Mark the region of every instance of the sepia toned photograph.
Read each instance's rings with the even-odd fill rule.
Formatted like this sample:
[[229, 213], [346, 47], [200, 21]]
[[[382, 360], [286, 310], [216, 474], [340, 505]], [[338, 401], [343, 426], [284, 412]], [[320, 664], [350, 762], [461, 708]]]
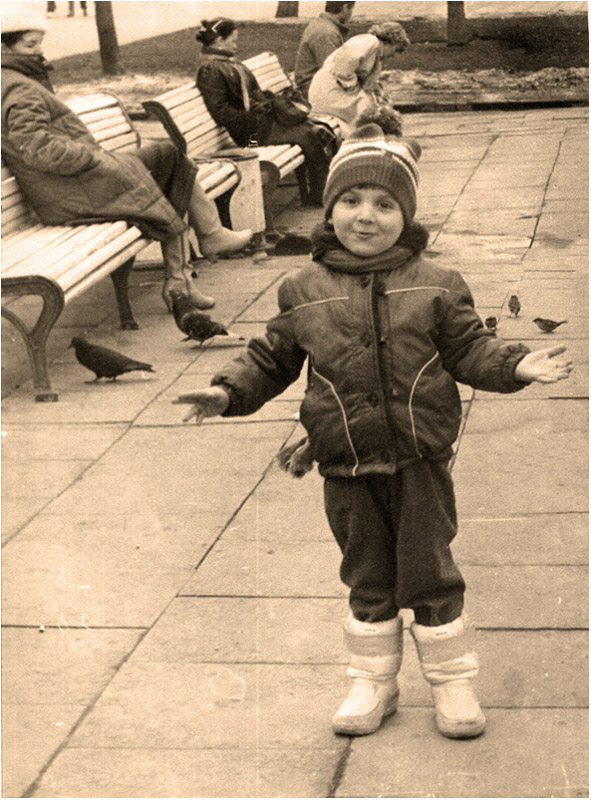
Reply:
[[2, 339], [2, 723], [1, 798], [581, 798], [589, 796], [588, 707], [589, 68], [588, 3], [577, 0], [489, 1], [153, 0], [0, 0], [2, 52]]

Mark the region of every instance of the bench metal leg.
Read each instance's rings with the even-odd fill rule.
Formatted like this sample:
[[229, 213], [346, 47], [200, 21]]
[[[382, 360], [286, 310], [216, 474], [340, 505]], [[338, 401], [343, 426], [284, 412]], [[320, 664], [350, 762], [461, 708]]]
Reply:
[[127, 261], [115, 270], [110, 273], [114, 288], [120, 317], [121, 330], [138, 330], [139, 327], [133, 316], [129, 300], [129, 276], [135, 260], [135, 256]]
[[35, 400], [39, 402], [57, 402], [58, 394], [52, 390], [49, 378], [47, 359], [47, 339], [52, 328], [64, 308], [64, 294], [56, 282], [40, 277], [25, 277], [25, 278], [3, 279], [3, 288], [5, 296], [39, 295], [44, 303], [34, 328], [29, 329], [20, 318], [7, 307], [2, 307], [2, 316], [9, 320], [20, 332], [27, 347], [35, 391]]
[[309, 193], [308, 189], [306, 165], [303, 164], [297, 167], [295, 171], [298, 183], [300, 198], [302, 205], [306, 205], [308, 201]]

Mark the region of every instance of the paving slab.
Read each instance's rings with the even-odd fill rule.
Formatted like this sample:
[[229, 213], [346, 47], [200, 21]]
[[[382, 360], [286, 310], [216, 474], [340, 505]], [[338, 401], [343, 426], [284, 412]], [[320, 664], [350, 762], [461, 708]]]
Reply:
[[177, 663], [204, 661], [235, 663], [240, 662], [318, 663], [335, 661], [335, 655], [343, 650], [341, 624], [347, 613], [347, 603], [344, 595], [340, 598], [298, 597], [259, 598], [255, 597], [179, 597], [168, 608], [165, 615], [144, 640], [141, 647], [136, 653], [136, 660], [156, 662], [173, 660]]
[[586, 711], [570, 712], [567, 719], [560, 710], [532, 709], [518, 710], [496, 709], [488, 712], [488, 726], [486, 734], [478, 739], [461, 742], [447, 739], [438, 735], [430, 712], [397, 713], [376, 735], [355, 738], [335, 797], [586, 797], [588, 780], [585, 730], [588, 722]]
[[588, 563], [589, 547], [588, 540], [589, 522], [587, 513], [534, 514], [523, 516], [500, 516], [497, 510], [497, 516], [477, 519], [460, 519], [458, 535], [451, 546], [455, 559], [461, 566], [466, 564], [497, 566], [524, 565], [583, 565]]
[[195, 567], [223, 529], [226, 521], [219, 518], [214, 509], [209, 512], [193, 516], [169, 513], [165, 509], [161, 512], [80, 515], [73, 510], [69, 515], [45, 513], [39, 515], [19, 533], [18, 544], [21, 548], [27, 543], [42, 559], [59, 547], [64, 554], [75, 554], [89, 560], [100, 559], [105, 568], [120, 568], [123, 564], [131, 570], [145, 570], [148, 574], [155, 569], [175, 570]]
[[588, 568], [583, 566], [516, 566], [488, 567], [467, 565], [461, 568], [467, 587], [465, 606], [468, 615], [476, 625], [484, 627], [517, 627], [537, 629], [554, 628], [585, 628], [588, 624]]
[[66, 425], [53, 428], [50, 436], [42, 423], [38, 425], [19, 425], [3, 426], [2, 443], [3, 459], [12, 467], [15, 461], [27, 462], [30, 467], [32, 461], [48, 461], [52, 463], [61, 460], [96, 460], [126, 431], [124, 426], [84, 426]]
[[57, 748], [65, 741], [84, 711], [85, 707], [71, 704], [53, 704], [44, 706], [42, 715], [38, 705], [34, 705], [4, 702], [2, 712], [2, 761], [4, 766], [2, 780], [2, 793], [4, 797], [22, 797], [27, 789], [31, 785]]
[[[138, 630], [108, 630], [88, 629], [48, 628], [41, 632], [37, 628], [5, 627], [2, 638], [2, 677], [4, 697], [10, 699], [10, 703], [43, 707], [58, 704], [82, 706], [87, 705], [95, 699], [116, 672], [122, 661], [135, 647], [142, 632]], [[39, 714], [43, 715], [43, 709], [39, 707]]]
[[[454, 467], [454, 479], [457, 489], [459, 514], [464, 517], [491, 516], [501, 508], [504, 516], [523, 513], [586, 512], [588, 503], [586, 455], [580, 441], [586, 436], [583, 403], [568, 401], [546, 401], [514, 402], [514, 409], [507, 408], [507, 402], [475, 403], [464, 432]], [[479, 478], [478, 483], [473, 482], [475, 473]]]
[[39, 497], [35, 498], [26, 497], [24, 498], [7, 498], [2, 500], [2, 543], [6, 542], [16, 535], [21, 528], [47, 505], [50, 501], [46, 498]]
[[480, 189], [475, 189], [468, 187], [459, 197], [455, 206], [456, 210], [472, 210], [478, 212], [484, 209], [513, 209], [513, 214], [521, 213], [521, 209], [528, 208], [541, 209], [544, 198], [544, 187], [516, 187], [510, 192], [498, 188]]
[[146, 627], [154, 621], [190, 576], [193, 568], [171, 570], [155, 570], [147, 574], [145, 569], [106, 569], [111, 566], [99, 556], [95, 559], [65, 553], [64, 548], [34, 543], [17, 543], [13, 540], [3, 558], [2, 581], [3, 621], [5, 625], [52, 626], [60, 628], [97, 626]]
[[42, 797], [164, 797], [221, 797], [226, 798], [287, 797], [327, 797], [332, 777], [346, 742], [337, 742], [333, 749], [299, 748], [253, 748], [170, 750], [131, 748], [90, 749], [80, 748], [63, 750], [44, 776], [33, 796]]
[[[227, 429], [225, 425], [182, 425], [171, 430], [167, 428], [135, 428], [85, 474], [84, 479], [72, 486], [66, 496], [58, 497], [48, 509], [51, 514], [70, 514], [73, 508], [80, 514], [96, 514], [98, 508], [107, 509], [109, 513], [174, 513], [195, 515], [212, 510], [212, 497], [216, 500], [215, 509], [218, 514], [227, 518], [246, 497], [276, 454], [279, 445], [292, 431], [293, 423], [271, 423], [257, 426], [235, 425], [232, 432], [232, 447], [227, 446]], [[200, 453], [216, 453], [215, 459], [200, 459]]]
[[257, 596], [307, 596], [340, 597], [348, 592], [339, 579], [340, 551], [336, 542], [243, 541], [234, 536], [230, 541], [220, 540], [209, 554], [207, 559], [181, 591], [182, 596], [196, 595]]
[[134, 661], [124, 666], [70, 740], [69, 748], [155, 748], [182, 750], [235, 748], [318, 748], [330, 751], [336, 745], [330, 722], [340, 688], [324, 668], [313, 665], [155, 663]]

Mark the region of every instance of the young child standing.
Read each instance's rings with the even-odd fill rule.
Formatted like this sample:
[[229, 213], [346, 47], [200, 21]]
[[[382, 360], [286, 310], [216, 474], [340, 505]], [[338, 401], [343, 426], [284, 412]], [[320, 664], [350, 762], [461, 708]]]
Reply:
[[475, 310], [471, 293], [461, 275], [420, 256], [429, 236], [415, 220], [420, 145], [386, 136], [378, 125], [370, 123], [356, 130], [333, 159], [324, 194], [325, 222], [313, 234], [313, 261], [285, 278], [278, 292], [280, 313], [268, 323], [266, 335], [252, 339], [244, 351], [213, 378], [210, 388], [182, 395], [174, 402], [194, 405], [185, 419], [251, 414], [295, 381], [307, 360], [308, 384], [299, 415], [324, 482], [325, 506], [329, 523], [342, 552], [341, 578], [350, 589], [350, 614], [343, 628], [350, 657], [351, 690], [333, 719], [334, 732], [355, 735], [375, 732], [385, 716], [397, 710], [403, 627], [400, 608], [415, 612], [411, 629], [425, 679], [431, 684], [438, 729], [445, 737], [466, 738], [482, 734], [486, 722], [471, 685], [479, 664], [469, 646], [462, 616], [465, 584], [448, 547], [457, 531], [454, 491], [448, 465], [461, 422], [461, 406], [456, 380], [481, 390], [512, 393], [535, 381], [551, 383], [568, 377], [573, 365], [562, 346], [531, 352], [522, 344], [505, 344], [484, 327]]

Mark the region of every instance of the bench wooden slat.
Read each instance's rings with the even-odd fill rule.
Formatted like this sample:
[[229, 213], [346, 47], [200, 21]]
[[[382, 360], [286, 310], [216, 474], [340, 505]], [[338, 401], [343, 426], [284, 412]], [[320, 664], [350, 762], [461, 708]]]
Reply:
[[3, 241], [2, 256], [3, 263], [1, 276], [6, 277], [8, 271], [27, 261], [33, 261], [39, 252], [47, 256], [56, 247], [60, 246], [67, 241], [70, 247], [75, 247], [77, 243], [77, 237], [84, 236], [84, 231], [95, 230], [101, 225], [105, 227], [114, 223], [98, 223], [93, 226], [86, 225], [74, 226], [41, 226], [25, 238], [11, 238], [5, 245]]
[[29, 274], [41, 274], [59, 281], [59, 276], [80, 262], [81, 255], [86, 256], [100, 249], [106, 244], [126, 232], [128, 227], [126, 222], [113, 222], [94, 225], [72, 227], [72, 236], [54, 240], [51, 245], [35, 253], [30, 254], [26, 259], [21, 259], [2, 272], [2, 277], [17, 277]]
[[39, 224], [33, 228], [29, 228], [7, 238], [3, 237], [2, 244], [2, 269], [3, 273], [14, 265], [27, 259], [33, 254], [43, 249], [50, 248], [54, 242], [73, 236], [78, 229], [71, 226], [47, 226]]
[[99, 141], [102, 147], [109, 151], [125, 150], [136, 143], [137, 138], [135, 133], [121, 133], [121, 134], [112, 138], [106, 139]]
[[115, 268], [122, 265], [139, 252], [150, 244], [149, 240], [138, 238], [111, 258], [108, 263], [92, 271], [94, 272], [65, 291], [68, 302], [83, 293], [88, 288], [101, 279], [112, 273]]
[[136, 241], [141, 241], [142, 247], [146, 246], [146, 241], [137, 228], [131, 227], [123, 234], [112, 239], [102, 247], [88, 253], [86, 257], [70, 265], [68, 270], [62, 270], [54, 277], [65, 292], [71, 292], [73, 287], [88, 281], [89, 277], [104, 265], [108, 264], [110, 273], [113, 268], [112, 259], [122, 252], [126, 247]]
[[127, 123], [127, 120], [120, 107], [116, 106], [111, 106], [88, 113], [84, 115], [79, 115], [81, 119], [83, 118], [85, 126], [95, 129], [106, 127], [114, 121]]
[[98, 110], [115, 106], [119, 106], [118, 98], [114, 95], [105, 92], [74, 98], [65, 102], [81, 119], [87, 114], [96, 112]]

